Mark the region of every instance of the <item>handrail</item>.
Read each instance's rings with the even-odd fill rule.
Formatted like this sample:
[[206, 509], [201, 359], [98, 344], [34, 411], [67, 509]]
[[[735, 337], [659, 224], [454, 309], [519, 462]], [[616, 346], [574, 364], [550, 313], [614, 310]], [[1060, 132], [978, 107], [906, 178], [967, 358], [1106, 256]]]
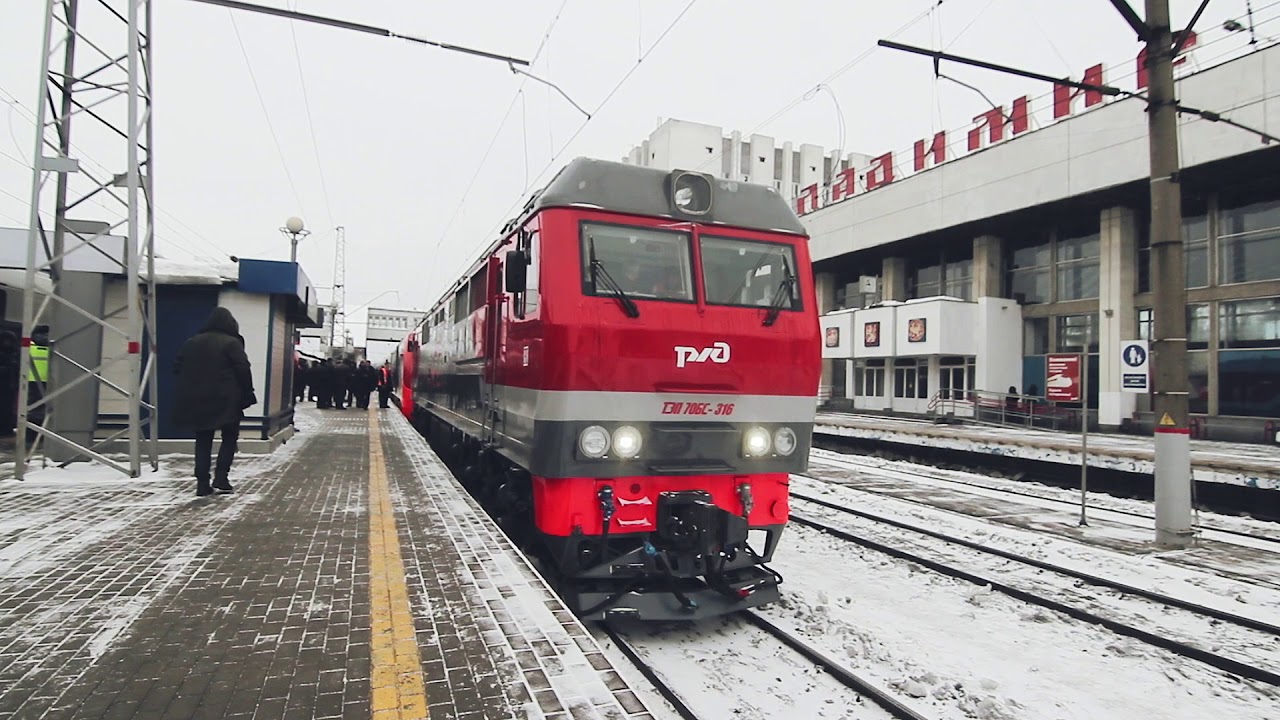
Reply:
[[934, 393], [928, 405], [928, 411], [935, 422], [948, 418], [962, 418], [978, 423], [1009, 427], [1023, 427], [1052, 430], [1078, 425], [1080, 410], [1062, 406], [1056, 402], [1040, 397], [992, 391], [976, 390], [942, 389]]

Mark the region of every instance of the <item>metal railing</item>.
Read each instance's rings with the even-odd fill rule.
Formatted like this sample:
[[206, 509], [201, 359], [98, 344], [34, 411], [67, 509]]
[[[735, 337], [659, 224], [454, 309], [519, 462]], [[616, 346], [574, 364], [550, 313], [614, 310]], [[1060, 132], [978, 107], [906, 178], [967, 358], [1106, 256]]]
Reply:
[[1080, 425], [1080, 409], [1061, 405], [1045, 398], [988, 391], [944, 389], [934, 394], [929, 402], [928, 411], [934, 421], [939, 422], [948, 419], [963, 419], [979, 423], [1010, 427], [1023, 427], [1048, 430], [1078, 430]]

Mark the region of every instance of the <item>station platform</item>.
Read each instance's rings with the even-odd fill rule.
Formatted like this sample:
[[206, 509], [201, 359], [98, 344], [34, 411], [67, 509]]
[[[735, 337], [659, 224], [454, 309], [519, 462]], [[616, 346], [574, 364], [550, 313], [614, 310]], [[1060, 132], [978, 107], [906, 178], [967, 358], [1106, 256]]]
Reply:
[[190, 456], [165, 456], [159, 471], [134, 480], [86, 463], [31, 472], [22, 483], [13, 479], [12, 464], [0, 469], [0, 719], [19, 718], [374, 718], [651, 718], [650, 711], [594, 640], [395, 410], [305, 410], [297, 413], [298, 436], [268, 456], [241, 456], [232, 471], [233, 494], [196, 498]]
[[[897, 445], [929, 447], [1080, 466], [1081, 439], [1079, 434], [1021, 428], [966, 424], [936, 424], [928, 420], [845, 413], [820, 412], [816, 418], [815, 433]], [[1280, 447], [1199, 440], [1191, 440], [1191, 460], [1194, 479], [1198, 481], [1270, 490], [1280, 489]], [[1091, 433], [1088, 440], [1089, 466], [1134, 473], [1154, 474], [1154, 447], [1152, 438], [1129, 435]]]

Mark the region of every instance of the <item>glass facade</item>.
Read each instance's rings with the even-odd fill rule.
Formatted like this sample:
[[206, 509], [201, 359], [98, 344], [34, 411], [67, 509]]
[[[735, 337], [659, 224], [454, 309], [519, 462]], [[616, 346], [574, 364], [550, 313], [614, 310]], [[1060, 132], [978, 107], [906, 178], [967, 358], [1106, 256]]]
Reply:
[[1036, 233], [1011, 247], [1006, 254], [1006, 285], [1009, 296], [1025, 305], [1098, 298], [1100, 283], [1100, 243], [1099, 220], [1095, 217], [1088, 220], [1074, 220], [1043, 232]]
[[906, 291], [909, 299], [943, 296], [953, 297], [965, 300], [973, 300], [973, 265], [970, 253], [953, 253], [912, 258]]

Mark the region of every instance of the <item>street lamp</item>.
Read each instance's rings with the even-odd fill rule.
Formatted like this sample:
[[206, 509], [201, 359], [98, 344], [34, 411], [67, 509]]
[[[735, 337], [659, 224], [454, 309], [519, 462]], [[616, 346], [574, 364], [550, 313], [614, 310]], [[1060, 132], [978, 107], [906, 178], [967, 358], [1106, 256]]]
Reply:
[[310, 234], [305, 228], [303, 219], [294, 216], [287, 219], [285, 226], [279, 229], [283, 234], [291, 240], [291, 262], [296, 262], [297, 250], [297, 246], [300, 239]]

